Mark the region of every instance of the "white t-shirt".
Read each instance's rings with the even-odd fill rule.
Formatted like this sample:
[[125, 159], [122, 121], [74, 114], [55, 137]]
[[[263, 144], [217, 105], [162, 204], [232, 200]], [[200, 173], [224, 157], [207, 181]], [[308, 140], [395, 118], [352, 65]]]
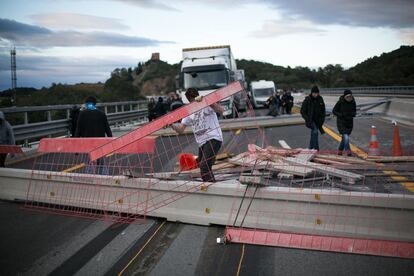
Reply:
[[210, 106], [209, 106], [183, 119], [181, 123], [187, 126], [192, 126], [196, 141], [200, 147], [208, 141], [212, 139], [217, 139], [215, 140], [223, 141], [223, 137], [216, 113]]

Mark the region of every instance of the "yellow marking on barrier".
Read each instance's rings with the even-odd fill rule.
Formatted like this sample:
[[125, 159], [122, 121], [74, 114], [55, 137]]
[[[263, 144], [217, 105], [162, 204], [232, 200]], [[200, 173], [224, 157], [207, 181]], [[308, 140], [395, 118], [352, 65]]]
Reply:
[[200, 188], [201, 191], [207, 191], [207, 187], [209, 187], [205, 185], [201, 185]]
[[50, 174], [49, 174], [45, 177], [49, 180], [53, 179], [52, 178], [52, 175]]
[[[402, 183], [398, 183], [401, 185], [406, 189], [414, 193], [414, 182], [410, 182], [406, 177], [399, 175], [397, 171], [391, 170], [383, 170], [383, 173], [388, 174], [386, 175], [390, 176], [392, 180], [404, 182]], [[360, 157], [364, 159], [365, 159], [369, 156], [366, 152], [352, 144], [350, 144], [351, 150]], [[323, 126], [324, 131], [330, 136], [339, 142], [341, 141], [341, 136], [329, 128], [325, 126]], [[379, 167], [384, 166], [384, 164], [377, 163]]]
[[55, 193], [54, 192], [50, 192], [50, 196], [55, 196]]
[[243, 244], [242, 247], [242, 251], [241, 256], [239, 262], [237, 271], [236, 276], [239, 276], [241, 268], [242, 263], [243, 261], [245, 249], [245, 244]]
[[118, 178], [116, 181], [115, 179], [115, 184], [120, 185], [121, 183], [121, 182]]
[[205, 208], [205, 213], [208, 214], [210, 213], [210, 208]]
[[81, 164], [76, 165], [70, 168], [64, 170], [61, 172], [67, 173], [72, 172], [76, 170], [80, 169], [86, 166], [86, 164], [85, 163], [81, 163]]
[[315, 194], [314, 196], [316, 200], [320, 200], [321, 196], [320, 198], [320, 194]]
[[239, 130], [236, 130], [234, 134], [237, 135], [239, 135], [241, 133], [241, 129], [237, 129]]
[[318, 218], [315, 220], [315, 222], [317, 225], [321, 225], [322, 224], [322, 220]]
[[138, 257], [148, 244], [154, 237], [163, 226], [166, 222], [167, 221], [163, 221], [163, 222], [152, 235], [141, 248], [137, 253], [128, 263], [118, 274], [118, 276], [121, 276], [125, 271], [137, 257]]
[[[360, 157], [364, 159], [368, 158], [368, 154], [363, 150], [356, 146], [352, 144], [350, 144], [351, 150]], [[334, 139], [339, 142], [341, 141], [342, 137], [329, 128], [324, 125], [323, 128], [326, 133]]]
[[119, 204], [123, 204], [123, 199], [119, 199], [118, 202]]

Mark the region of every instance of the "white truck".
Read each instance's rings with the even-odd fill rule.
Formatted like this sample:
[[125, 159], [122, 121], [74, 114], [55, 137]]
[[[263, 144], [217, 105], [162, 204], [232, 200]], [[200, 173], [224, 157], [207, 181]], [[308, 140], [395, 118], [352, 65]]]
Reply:
[[254, 108], [259, 108], [264, 106], [268, 98], [277, 90], [274, 89], [276, 89], [275, 85], [273, 81], [259, 80], [261, 81], [252, 81], [250, 85], [251, 97]]
[[[182, 62], [179, 80], [179, 92], [184, 103], [188, 103], [185, 93], [186, 89], [191, 87], [199, 90], [200, 95], [206, 95], [217, 89], [225, 86], [238, 79], [244, 83], [244, 70], [237, 70], [236, 63], [231, 51], [230, 46], [227, 45], [223, 46], [217, 46], [190, 48], [186, 48], [182, 50]], [[225, 99], [220, 102], [224, 109], [223, 117], [233, 117], [238, 113], [236, 109], [241, 110], [246, 109], [246, 102], [240, 95], [236, 95]]]

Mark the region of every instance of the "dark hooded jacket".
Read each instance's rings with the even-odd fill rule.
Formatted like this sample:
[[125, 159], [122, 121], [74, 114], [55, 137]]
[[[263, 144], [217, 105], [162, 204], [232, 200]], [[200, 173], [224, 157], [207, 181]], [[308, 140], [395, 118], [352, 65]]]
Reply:
[[105, 137], [105, 133], [108, 137], [112, 137], [112, 133], [105, 113], [97, 109], [91, 110], [85, 109], [87, 110], [80, 111], [77, 124], [75, 137]]
[[166, 114], [167, 113], [167, 109], [163, 101], [163, 98], [161, 97], [159, 97], [158, 101], [155, 106], [155, 110], [156, 116], [157, 118], [162, 116]]
[[12, 127], [11, 126], [6, 120], [3, 112], [0, 111], [0, 145], [14, 145], [15, 143], [15, 139]]
[[346, 134], [350, 135], [352, 131], [353, 127], [353, 119], [356, 115], [356, 104], [354, 98], [353, 100], [349, 102], [345, 100], [344, 96], [341, 96], [338, 101], [335, 105], [333, 109], [333, 114], [338, 117], [337, 118], [337, 127], [340, 134]]
[[324, 124], [326, 111], [325, 108], [325, 104], [323, 98], [319, 95], [315, 98], [310, 95], [308, 95], [303, 102], [301, 108], [301, 114], [305, 121], [306, 125], [308, 128], [312, 128], [312, 122], [314, 122], [321, 133], [324, 133], [322, 126]]

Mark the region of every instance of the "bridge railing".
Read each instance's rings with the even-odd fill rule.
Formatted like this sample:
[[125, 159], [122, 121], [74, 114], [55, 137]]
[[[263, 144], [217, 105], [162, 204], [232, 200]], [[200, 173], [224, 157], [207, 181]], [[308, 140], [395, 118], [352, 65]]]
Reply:
[[[5, 113], [7, 119], [12, 125], [15, 136], [17, 142], [26, 144], [44, 137], [52, 137], [60, 135], [69, 135], [70, 123], [70, 111], [74, 105], [55, 105], [51, 106], [38, 106], [18, 107], [0, 108]], [[133, 121], [142, 121], [146, 119], [147, 115], [147, 101], [130, 101], [120, 102], [98, 103], [97, 108], [103, 111], [107, 114], [109, 124], [113, 126]]]
[[[328, 88], [320, 88], [320, 91], [325, 94], [342, 94], [345, 89], [351, 89], [354, 94], [367, 95], [379, 95], [402, 96], [414, 96], [414, 86], [379, 86], [377, 87], [350, 87]], [[311, 89], [305, 89], [306, 92], [309, 93]]]

